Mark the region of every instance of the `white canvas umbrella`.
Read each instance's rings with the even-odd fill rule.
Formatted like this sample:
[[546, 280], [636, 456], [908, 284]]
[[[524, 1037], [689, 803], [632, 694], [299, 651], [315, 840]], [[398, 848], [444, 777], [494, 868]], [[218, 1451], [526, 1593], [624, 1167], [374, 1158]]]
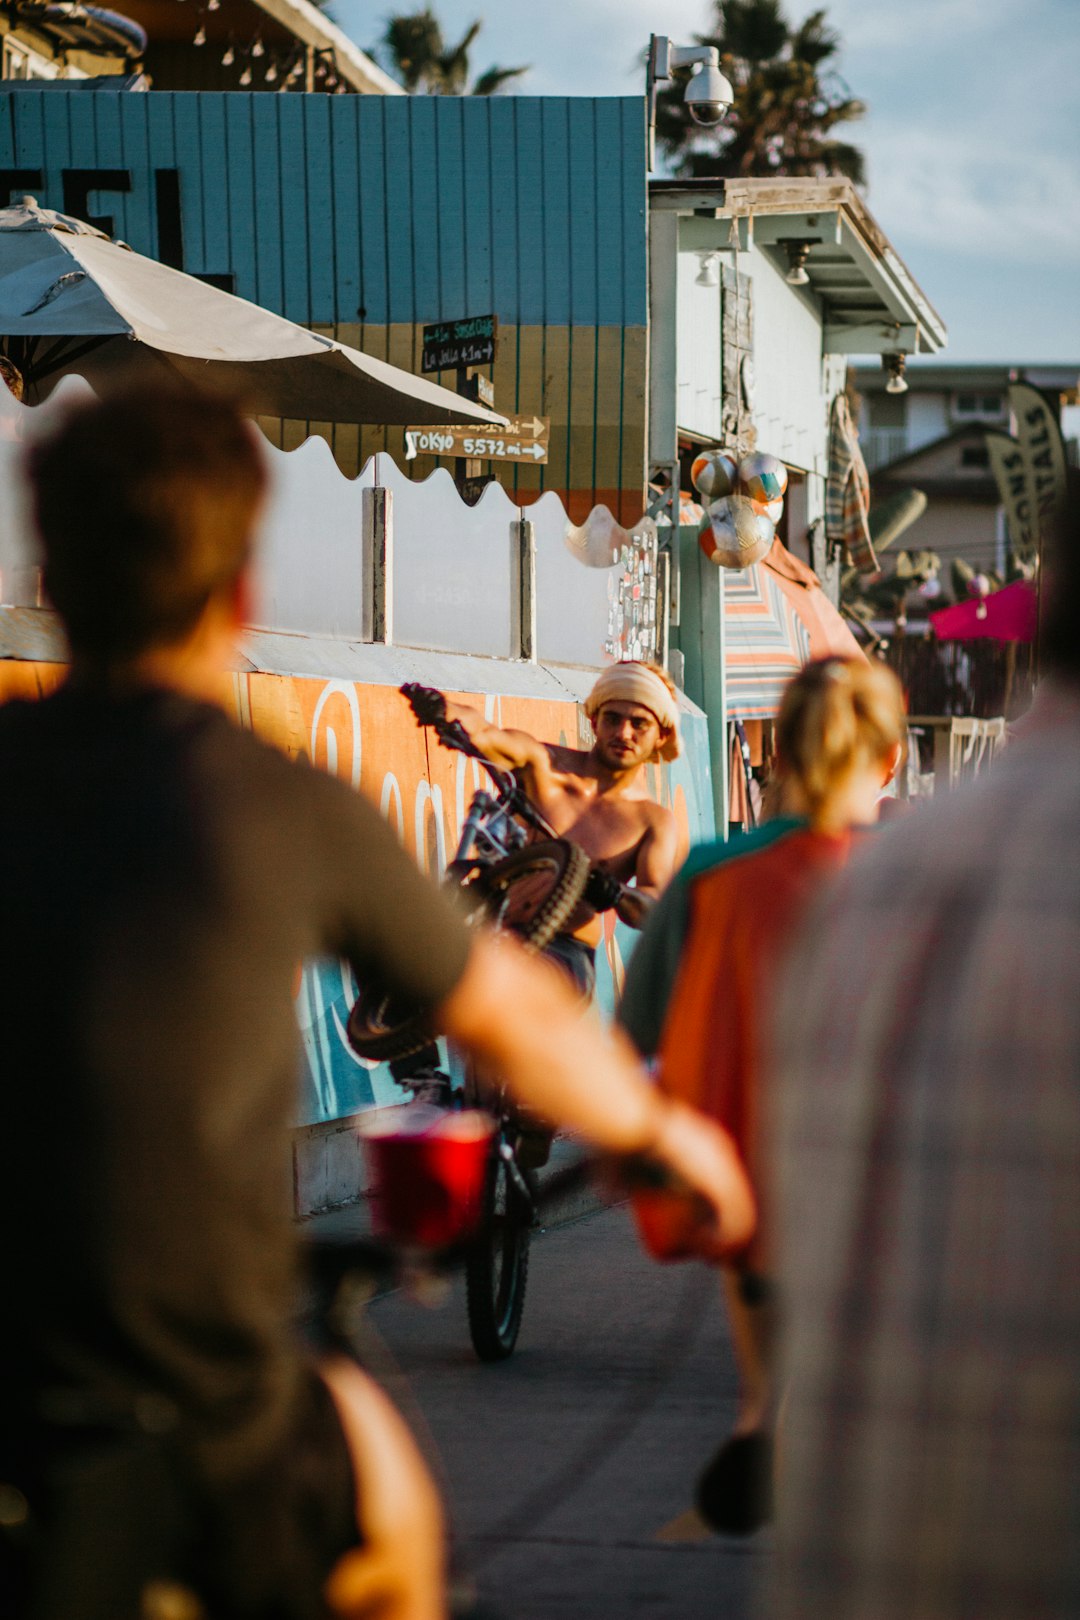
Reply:
[[25, 346], [9, 344], [14, 359], [26, 358], [29, 392], [43, 398], [60, 375], [76, 370], [100, 391], [116, 378], [171, 370], [203, 387], [232, 391], [251, 414], [317, 421], [433, 425], [465, 420], [502, 425], [504, 418], [429, 381], [312, 332], [270, 312], [137, 253], [82, 222], [40, 207], [30, 197], [20, 205], [0, 210], [0, 336], [26, 340]]

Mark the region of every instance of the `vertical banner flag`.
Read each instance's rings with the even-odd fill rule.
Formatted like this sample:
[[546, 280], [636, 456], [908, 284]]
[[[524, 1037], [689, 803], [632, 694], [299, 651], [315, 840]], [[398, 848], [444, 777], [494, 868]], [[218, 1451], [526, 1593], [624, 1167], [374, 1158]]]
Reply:
[[1018, 440], [1002, 432], [987, 430], [984, 437], [991, 467], [1005, 514], [1010, 544], [1017, 559], [1022, 562], [1032, 561], [1036, 555], [1038, 531], [1026, 460]]
[[1034, 504], [1034, 515], [1037, 532], [1044, 540], [1065, 498], [1066, 482], [1066, 455], [1057, 412], [1054, 405], [1041, 390], [1026, 382], [1010, 384], [1008, 399], [1017, 424], [1016, 434], [1026, 465], [1029, 488]]
[[1016, 438], [990, 430], [984, 435], [991, 466], [1005, 512], [1011, 544], [1019, 561], [1032, 563], [1039, 554], [1040, 545], [1065, 495], [1066, 455], [1057, 412], [1052, 401], [1039, 389], [1024, 381], [1009, 385], [1009, 403], [1017, 425]]

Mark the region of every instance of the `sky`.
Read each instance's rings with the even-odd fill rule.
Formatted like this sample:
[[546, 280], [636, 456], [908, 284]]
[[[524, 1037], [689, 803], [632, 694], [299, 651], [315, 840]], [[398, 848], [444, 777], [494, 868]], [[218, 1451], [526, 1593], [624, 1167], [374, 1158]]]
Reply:
[[[821, 4], [844, 43], [838, 67], [852, 94], [868, 104], [868, 117], [845, 132], [866, 154], [869, 172], [867, 200], [873, 215], [949, 328], [948, 359], [1080, 363], [1080, 0], [787, 0], [788, 19], [798, 20]], [[651, 32], [664, 32], [680, 44], [707, 30], [713, 7], [703, 0], [430, 0], [449, 38], [455, 39], [479, 16], [485, 25], [473, 49], [473, 66], [531, 64], [518, 94], [623, 95], [643, 91], [643, 73], [635, 63]], [[422, 0], [400, 0], [396, 7], [367, 0], [335, 0], [333, 17], [364, 50], [377, 40], [389, 10], [418, 10]]]

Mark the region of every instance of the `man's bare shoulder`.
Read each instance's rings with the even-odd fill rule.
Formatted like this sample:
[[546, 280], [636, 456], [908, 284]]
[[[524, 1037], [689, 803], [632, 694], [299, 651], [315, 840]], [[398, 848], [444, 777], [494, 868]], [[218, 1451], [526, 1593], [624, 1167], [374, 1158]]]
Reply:
[[544, 744], [554, 773], [561, 776], [583, 779], [594, 779], [597, 773], [591, 752], [553, 744]]

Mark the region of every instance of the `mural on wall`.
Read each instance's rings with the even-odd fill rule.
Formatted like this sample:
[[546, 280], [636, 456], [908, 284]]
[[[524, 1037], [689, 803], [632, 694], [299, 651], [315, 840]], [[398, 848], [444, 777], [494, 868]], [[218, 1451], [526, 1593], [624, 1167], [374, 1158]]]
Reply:
[[[302, 752], [367, 795], [394, 825], [404, 845], [428, 873], [437, 877], [452, 857], [473, 792], [487, 781], [480, 764], [440, 747], [429, 733], [417, 727], [395, 687], [254, 674], [236, 677], [238, 708], [251, 727], [292, 754]], [[314, 1123], [401, 1098], [387, 1068], [358, 1059], [347, 1045], [343, 1029], [355, 990], [348, 969], [338, 962], [307, 964], [296, 1001], [306, 1060], [299, 1124]], [[676, 765], [648, 768], [649, 794], [673, 810], [684, 837], [693, 842], [713, 835], [706, 722], [697, 716], [684, 716], [687, 747]], [[476, 704], [494, 723], [524, 730], [562, 747], [591, 746], [591, 731], [577, 703], [451, 691], [450, 696]], [[610, 1014], [635, 936], [608, 913], [598, 960], [598, 1003]]]
[[[303, 755], [365, 794], [393, 824], [405, 847], [434, 878], [454, 852], [472, 793], [486, 781], [478, 763], [440, 747], [413, 719], [396, 688], [338, 680], [245, 672], [232, 677], [226, 701], [239, 721], [293, 757]], [[348, 1046], [343, 1029], [355, 990], [350, 970], [338, 961], [307, 962], [298, 976], [296, 1003], [303, 1055], [297, 1124], [306, 1125], [334, 1119], [402, 1097], [385, 1066], [359, 1060]], [[673, 810], [683, 835], [691, 842], [713, 836], [707, 729], [703, 715], [683, 715], [685, 751], [675, 765], [648, 768], [648, 791]], [[589, 725], [576, 702], [451, 691], [452, 696], [479, 706], [494, 723], [527, 730], [544, 740], [570, 747], [592, 745]], [[635, 936], [608, 912], [598, 960], [598, 1003], [610, 1013]], [[0, 662], [0, 700], [42, 697], [62, 682], [66, 666], [3, 658]]]

